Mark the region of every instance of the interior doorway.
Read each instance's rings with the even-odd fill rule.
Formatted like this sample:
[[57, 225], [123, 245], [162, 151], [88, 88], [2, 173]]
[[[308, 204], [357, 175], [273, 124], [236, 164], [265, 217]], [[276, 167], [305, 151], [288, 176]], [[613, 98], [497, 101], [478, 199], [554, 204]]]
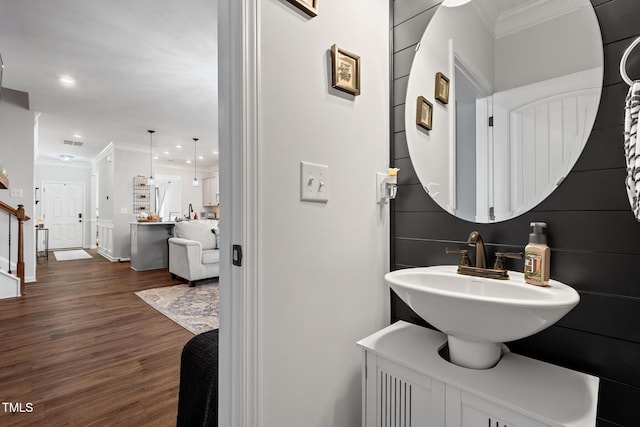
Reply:
[[80, 183], [62, 182], [43, 182], [43, 215], [45, 227], [49, 229], [49, 249], [56, 249], [77, 248], [83, 246], [83, 239], [84, 217], [83, 213], [84, 199], [84, 184]]

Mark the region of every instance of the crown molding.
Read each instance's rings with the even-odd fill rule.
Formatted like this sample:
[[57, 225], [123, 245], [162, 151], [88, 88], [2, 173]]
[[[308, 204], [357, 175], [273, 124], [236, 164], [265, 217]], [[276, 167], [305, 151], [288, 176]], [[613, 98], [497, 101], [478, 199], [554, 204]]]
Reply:
[[105, 158], [110, 155], [112, 156], [114, 152], [114, 146], [113, 142], [110, 142], [101, 152], [92, 159], [92, 163], [94, 166], [98, 162], [104, 158]]
[[114, 142], [113, 144], [115, 148], [115, 149], [120, 150], [141, 153], [145, 154], [149, 154], [150, 147], [148, 146], [129, 144]]
[[504, 37], [553, 19], [566, 14], [574, 12], [582, 7], [591, 6], [583, 0], [564, 0], [560, 1], [544, 0], [535, 0], [508, 10], [500, 15], [497, 20], [495, 28], [495, 34], [496, 38]]

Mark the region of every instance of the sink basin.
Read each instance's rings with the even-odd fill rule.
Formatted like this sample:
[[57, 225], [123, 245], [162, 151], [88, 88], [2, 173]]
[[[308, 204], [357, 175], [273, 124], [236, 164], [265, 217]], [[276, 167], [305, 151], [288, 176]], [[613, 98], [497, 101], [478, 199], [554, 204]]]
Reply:
[[579, 302], [579, 295], [573, 288], [554, 280], [549, 280], [549, 287], [539, 287], [525, 283], [523, 273], [509, 272], [509, 281], [461, 275], [456, 273], [457, 266], [447, 265], [398, 270], [386, 274], [385, 279], [400, 298], [421, 317], [448, 336], [449, 353], [451, 362], [460, 366], [476, 369], [486, 369], [495, 366], [501, 357], [502, 343], [530, 336], [550, 326], [559, 320]]

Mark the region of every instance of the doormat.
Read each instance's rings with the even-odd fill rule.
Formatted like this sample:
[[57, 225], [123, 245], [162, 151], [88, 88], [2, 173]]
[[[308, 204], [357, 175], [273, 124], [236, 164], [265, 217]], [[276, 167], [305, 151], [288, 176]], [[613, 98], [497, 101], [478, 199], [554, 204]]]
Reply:
[[66, 250], [62, 251], [53, 251], [54, 255], [57, 261], [64, 261], [84, 259], [88, 259], [93, 258], [90, 254], [83, 250]]
[[187, 284], [144, 290], [134, 293], [139, 297], [158, 311], [173, 321], [196, 335], [208, 331], [218, 328], [218, 313], [219, 297], [218, 290], [219, 286], [216, 278], [216, 282], [200, 283], [195, 287], [191, 287]]

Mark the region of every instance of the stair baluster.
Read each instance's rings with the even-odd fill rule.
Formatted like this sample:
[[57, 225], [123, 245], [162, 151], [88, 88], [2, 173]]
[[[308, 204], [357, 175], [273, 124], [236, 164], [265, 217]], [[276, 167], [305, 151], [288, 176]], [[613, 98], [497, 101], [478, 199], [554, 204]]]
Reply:
[[12, 274], [11, 267], [11, 227], [12, 215], [8, 214], [9, 217], [8, 222], [9, 229], [8, 232], [8, 270], [7, 270], [9, 274]]
[[9, 234], [8, 232], [9, 240], [9, 267], [8, 271], [11, 275], [11, 216], [15, 216], [18, 221], [18, 241], [17, 256], [18, 258], [16, 266], [16, 274], [20, 281], [20, 291], [21, 295], [25, 295], [25, 285], [24, 281], [25, 277], [24, 252], [24, 222], [31, 219], [27, 216], [23, 205], [21, 204], [15, 209], [0, 200], [0, 210], [3, 210], [9, 214]]

